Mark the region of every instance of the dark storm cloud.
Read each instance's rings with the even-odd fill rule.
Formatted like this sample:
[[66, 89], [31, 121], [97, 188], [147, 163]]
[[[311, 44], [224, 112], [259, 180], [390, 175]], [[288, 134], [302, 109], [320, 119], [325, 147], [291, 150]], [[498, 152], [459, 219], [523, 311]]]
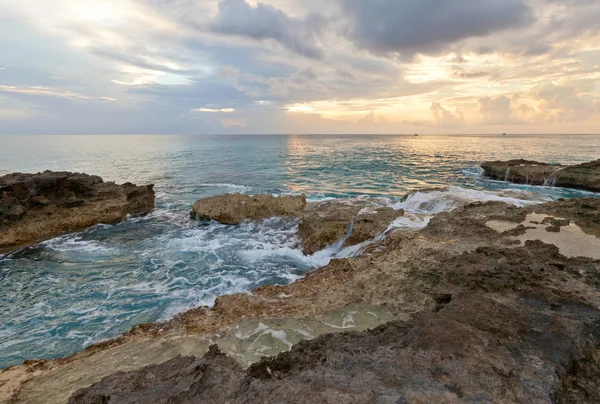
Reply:
[[222, 0], [218, 6], [218, 12], [210, 25], [211, 30], [216, 33], [251, 38], [257, 40], [271, 40], [275, 41], [291, 51], [309, 58], [317, 59], [322, 57], [322, 50], [316, 45], [324, 22], [322, 17], [316, 14], [311, 14], [304, 18], [291, 18], [284, 12], [270, 5], [259, 3], [254, 7], [244, 0]]
[[443, 50], [446, 46], [467, 38], [484, 36], [502, 30], [524, 26], [533, 20], [532, 11], [522, 0], [347, 0], [342, 0], [343, 9], [349, 20], [347, 35], [356, 45], [374, 52], [431, 53]]

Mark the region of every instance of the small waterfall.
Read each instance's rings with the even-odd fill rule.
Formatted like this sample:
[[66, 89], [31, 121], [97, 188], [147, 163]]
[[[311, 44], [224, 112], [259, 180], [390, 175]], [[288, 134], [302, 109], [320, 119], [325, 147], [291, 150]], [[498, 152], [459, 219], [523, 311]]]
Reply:
[[509, 181], [510, 171], [511, 171], [511, 167], [508, 167], [508, 168], [505, 175], [504, 181]]
[[560, 167], [553, 172], [550, 177], [545, 177], [544, 180], [543, 186], [551, 187], [555, 187], [557, 182], [557, 174], [564, 168]]

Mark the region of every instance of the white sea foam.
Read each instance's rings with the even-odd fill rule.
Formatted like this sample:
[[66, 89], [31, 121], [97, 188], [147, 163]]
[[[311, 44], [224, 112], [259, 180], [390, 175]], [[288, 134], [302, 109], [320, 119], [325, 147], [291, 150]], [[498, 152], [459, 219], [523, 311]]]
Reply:
[[117, 251], [115, 247], [109, 247], [95, 240], [82, 240], [83, 236], [79, 234], [75, 234], [73, 235], [67, 235], [56, 238], [40, 243], [40, 245], [53, 250], [61, 252], [70, 252], [75, 251], [79, 253], [83, 252], [86, 253], [97, 254], [101, 253], [102, 254], [111, 253]]
[[240, 192], [248, 192], [252, 190], [253, 188], [248, 186], [242, 185], [233, 184], [225, 183], [202, 183], [204, 184], [200, 184], [196, 185], [199, 187], [206, 188], [226, 188]]
[[319, 202], [332, 201], [338, 199], [334, 197], [328, 197], [321, 194], [322, 195], [311, 196], [313, 197], [307, 197], [306, 201], [310, 203]]
[[473, 167], [467, 168], [462, 170], [462, 173], [468, 176], [475, 177], [482, 177], [484, 170], [479, 166], [475, 166]]
[[496, 193], [488, 191], [482, 191], [457, 187], [449, 187], [447, 190], [441, 191], [417, 192], [409, 196], [404, 202], [400, 202], [392, 205], [393, 209], [404, 209], [406, 212], [418, 214], [436, 214], [447, 211], [451, 211], [474, 202], [502, 202], [518, 206], [526, 206], [541, 203], [545, 201], [539, 199], [539, 194], [535, 200], [531, 193], [516, 189], [509, 189]]
[[429, 215], [406, 214], [403, 216], [399, 217], [392, 222], [388, 228], [385, 233], [387, 233], [393, 230], [404, 229], [404, 230], [421, 229], [427, 226], [433, 216]]

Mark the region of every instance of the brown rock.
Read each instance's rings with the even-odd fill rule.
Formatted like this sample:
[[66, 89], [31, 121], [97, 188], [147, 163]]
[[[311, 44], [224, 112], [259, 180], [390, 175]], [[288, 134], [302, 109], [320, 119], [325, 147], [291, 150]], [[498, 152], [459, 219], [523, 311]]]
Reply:
[[342, 247], [355, 245], [373, 239], [386, 230], [396, 218], [403, 215], [405, 211], [371, 206], [355, 201], [354, 203], [332, 202], [326, 202], [308, 205], [299, 226], [299, 235], [302, 241], [303, 250], [305, 254], [313, 254], [336, 242], [343, 240]]
[[29, 174], [15, 173], [0, 177], [0, 249], [6, 249], [53, 237], [66, 232], [78, 230], [100, 223], [116, 223], [125, 220], [127, 214], [135, 214], [146, 213], [154, 208], [154, 195], [153, 186], [138, 186], [128, 183], [120, 186], [112, 182], [104, 182], [100, 177], [77, 173], [45, 171], [37, 174]]
[[223, 355], [216, 346], [211, 346], [209, 351], [203, 358], [183, 357], [179, 356], [161, 365], [150, 366], [137, 373], [118, 373], [105, 379], [102, 385], [93, 386], [89, 389], [76, 392], [67, 403], [90, 404], [100, 404], [112, 402], [123, 404], [138, 403], [144, 401], [144, 404], [164, 404], [173, 403], [173, 397], [177, 396], [177, 403], [224, 403], [230, 393], [244, 376], [244, 371], [234, 360]]
[[586, 190], [594, 192], [600, 192], [600, 160], [578, 165], [569, 166], [553, 165], [526, 160], [512, 160], [508, 161], [496, 161], [483, 163], [484, 175], [494, 179], [508, 181], [515, 183], [522, 184], [554, 186]]
[[255, 220], [278, 216], [285, 216], [296, 217], [300, 216], [306, 205], [306, 198], [304, 195], [300, 196], [289, 196], [277, 197], [270, 195], [262, 195], [250, 196], [237, 193], [235, 194], [228, 194], [202, 199], [195, 203], [190, 213], [192, 216], [202, 220], [214, 220], [224, 224], [235, 225], [240, 224], [246, 220]]

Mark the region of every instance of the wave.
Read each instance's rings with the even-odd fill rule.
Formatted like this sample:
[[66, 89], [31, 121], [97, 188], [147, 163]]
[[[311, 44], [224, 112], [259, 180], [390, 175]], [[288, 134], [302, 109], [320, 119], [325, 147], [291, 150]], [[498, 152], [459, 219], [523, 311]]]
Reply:
[[518, 206], [527, 206], [542, 203], [551, 199], [542, 199], [540, 195], [516, 189], [508, 189], [497, 192], [483, 191], [470, 189], [459, 187], [450, 187], [446, 190], [434, 191], [422, 191], [416, 192], [408, 196], [404, 201], [393, 204], [392, 207], [397, 210], [402, 209], [409, 213], [420, 214], [437, 214], [442, 212], [451, 211], [475, 202], [502, 202]]
[[109, 247], [95, 240], [83, 240], [83, 236], [80, 234], [71, 234], [73, 235], [62, 236], [40, 243], [41, 246], [60, 252], [70, 252], [75, 251], [79, 253], [83, 252], [86, 253], [99, 254], [112, 253], [118, 250], [114, 247]]
[[253, 188], [249, 186], [235, 184], [223, 183], [201, 183], [203, 184], [198, 184], [195, 186], [202, 188], [226, 188], [239, 191], [240, 192], [248, 192], [252, 190]]
[[460, 171], [465, 175], [471, 177], [482, 177], [484, 172], [484, 169], [479, 166], [474, 166], [472, 167], [466, 168]]

